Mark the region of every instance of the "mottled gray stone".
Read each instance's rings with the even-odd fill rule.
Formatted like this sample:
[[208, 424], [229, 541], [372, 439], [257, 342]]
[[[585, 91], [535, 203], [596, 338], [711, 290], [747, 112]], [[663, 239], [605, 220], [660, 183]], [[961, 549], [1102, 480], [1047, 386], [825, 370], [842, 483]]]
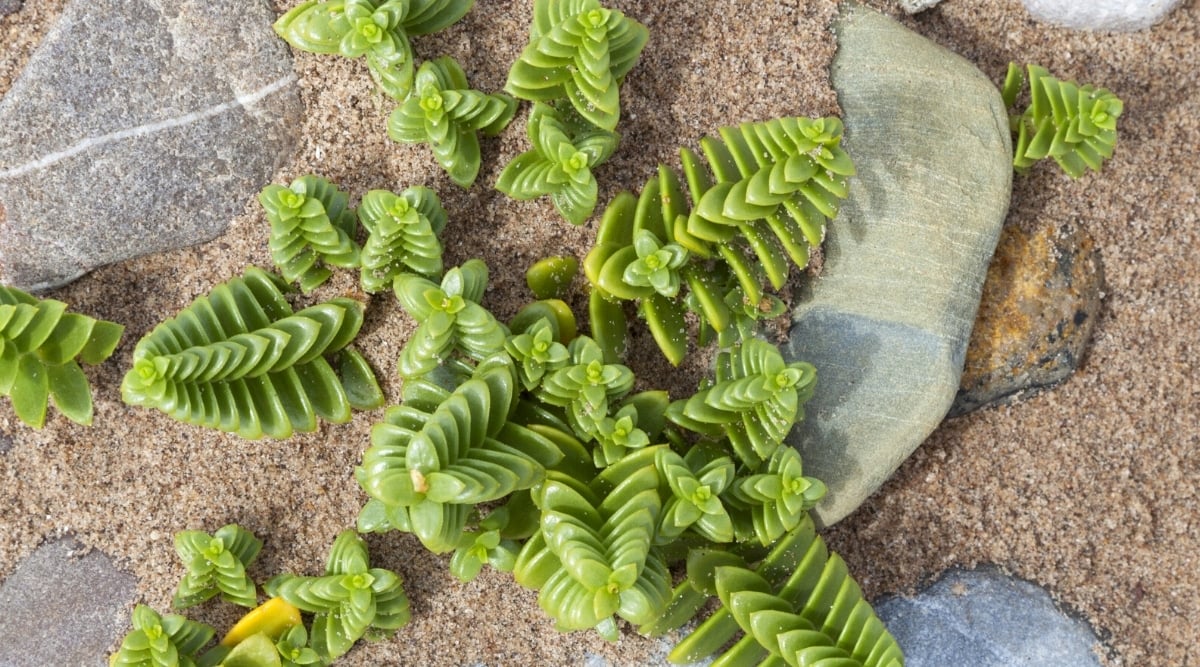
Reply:
[[192, 245], [218, 236], [291, 153], [297, 140], [302, 112], [287, 47], [270, 29], [276, 15], [264, 0], [216, 5], [198, 0], [73, 0], [46, 36], [0, 105], [0, 205], [0, 281], [36, 291], [63, 284], [100, 265], [148, 253]]
[[0, 17], [8, 16], [20, 10], [23, 5], [23, 0], [0, 0]]
[[136, 578], [130, 574], [117, 570], [108, 556], [96, 550], [82, 556], [75, 554], [82, 549], [73, 539], [65, 538], [43, 544], [21, 563], [13, 574], [0, 585], [0, 664], [7, 667], [60, 665], [98, 667], [105, 664], [106, 651], [119, 637], [128, 620], [128, 611], [135, 597]]
[[1041, 21], [1080, 30], [1115, 31], [1135, 31], [1150, 27], [1160, 21], [1180, 4], [1182, 0], [1021, 0], [1030, 14]]
[[1034, 584], [1004, 575], [992, 567], [973, 571], [950, 570], [936, 583], [912, 597], [892, 597], [876, 603], [875, 610], [905, 652], [906, 667], [1011, 667], [1019, 665], [1065, 667], [1100, 667], [1099, 653], [1105, 649], [1090, 628], [1083, 622], [1059, 611], [1047, 592]]
[[8, 433], [4, 431], [0, 431], [0, 455], [5, 454], [10, 451], [14, 443], [13, 437]]
[[804, 288], [798, 298], [786, 354], [815, 363], [818, 375], [816, 392], [790, 442], [802, 451], [806, 473], [825, 481], [830, 492], [814, 513], [827, 526], [846, 516], [877, 489], [943, 419], [955, 396], [984, 277], [1009, 205], [1011, 181], [1011, 150], [1006, 111], [995, 86], [972, 65], [875, 11], [847, 4], [834, 24], [839, 46], [832, 67], [832, 79], [842, 107], [846, 132], [844, 145], [859, 170], [839, 217], [830, 224], [822, 275]]

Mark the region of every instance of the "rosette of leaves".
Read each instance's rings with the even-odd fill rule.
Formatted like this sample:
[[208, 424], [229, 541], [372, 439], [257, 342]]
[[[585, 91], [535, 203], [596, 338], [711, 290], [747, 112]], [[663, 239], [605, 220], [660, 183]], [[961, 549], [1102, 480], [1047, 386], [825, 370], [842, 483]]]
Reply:
[[312, 53], [339, 54], [351, 58], [365, 57], [373, 79], [386, 94], [399, 101], [406, 100], [412, 88], [414, 65], [409, 36], [438, 32], [461, 19], [472, 7], [474, 0], [309, 0], [288, 11], [274, 25], [275, 32], [294, 47]]
[[503, 349], [509, 331], [487, 309], [480, 305], [486, 286], [488, 275], [486, 264], [473, 258], [461, 266], [448, 270], [439, 285], [414, 274], [402, 273], [394, 279], [394, 291], [401, 305], [419, 324], [399, 355], [398, 372], [404, 378], [418, 377], [431, 371], [457, 351], [476, 361], [480, 361]]
[[540, 530], [523, 545], [513, 572], [519, 584], [539, 591], [539, 605], [555, 620], [558, 628], [565, 631], [594, 628], [604, 637], [614, 642], [619, 635], [614, 615], [639, 624], [649, 623], [665, 609], [670, 593], [670, 575], [653, 541], [661, 510], [658, 473], [653, 464], [653, 449], [646, 449], [605, 470], [589, 484], [551, 470], [545, 482], [534, 490], [534, 499], [541, 512]]
[[706, 447], [694, 447], [683, 457], [667, 448], [657, 450], [655, 464], [670, 488], [671, 496], [664, 505], [657, 537], [659, 544], [677, 540], [688, 528], [711, 542], [726, 543], [734, 540], [733, 522], [720, 497], [734, 481], [735, 465], [729, 456], [706, 456]]
[[736, 480], [730, 494], [738, 503], [750, 508], [754, 533], [765, 547], [796, 526], [825, 495], [826, 487], [820, 480], [803, 476], [802, 461], [798, 452], [790, 447], [778, 447], [758, 473]]
[[16, 416], [28, 425], [38, 429], [44, 425], [50, 399], [64, 415], [79, 424], [89, 425], [94, 417], [90, 386], [78, 362], [97, 365], [111, 356], [125, 329], [121, 325], [68, 312], [66, 303], [51, 299], [41, 300], [19, 289], [0, 285], [0, 396], [10, 396]]
[[596, 0], [535, 0], [529, 42], [510, 71], [505, 89], [518, 98], [539, 102], [567, 99], [579, 114], [594, 126], [608, 130], [616, 129], [620, 113], [619, 84], [636, 63], [649, 37], [647, 28], [618, 11], [605, 8]]
[[433, 278], [440, 277], [443, 269], [442, 256], [443, 249], [439, 237], [447, 222], [447, 215], [435, 192], [421, 185], [404, 190], [399, 195], [383, 190], [373, 190], [365, 194], [358, 209], [358, 218], [369, 234], [361, 252], [361, 280], [364, 291], [377, 293], [393, 286], [395, 278], [403, 272], [410, 272]]
[[295, 179], [289, 187], [272, 184], [265, 187], [259, 195], [259, 200], [266, 212], [271, 228], [269, 243], [273, 261], [288, 282], [298, 283], [303, 292], [307, 293], [325, 282], [333, 273], [322, 264], [347, 268], [359, 267], [360, 250], [355, 240], [357, 226], [354, 211], [347, 206], [348, 196], [326, 180], [312, 174]]
[[786, 363], [776, 347], [762, 340], [750, 338], [729, 351], [718, 354], [715, 384], [685, 400], [675, 401], [668, 410], [668, 417], [677, 424], [697, 432], [728, 437], [735, 453], [745, 465], [755, 468], [773, 455], [796, 422], [803, 418], [802, 406], [812, 396], [817, 374], [812, 365], [805, 362]]
[[246, 568], [258, 555], [263, 543], [251, 533], [236, 524], [228, 524], [210, 535], [202, 531], [183, 531], [176, 534], [174, 540], [176, 552], [188, 568], [174, 596], [173, 606], [179, 610], [204, 602], [219, 594], [228, 602], [250, 608], [257, 604], [256, 586], [246, 572]]
[[421, 384], [420, 394], [388, 410], [383, 421], [372, 426], [371, 443], [355, 472], [360, 485], [372, 500], [360, 516], [359, 526], [365, 530], [399, 529], [415, 534], [427, 548], [438, 554], [461, 547], [470, 513], [476, 504], [494, 501], [542, 481], [545, 467], [554, 465], [563, 457], [554, 444], [532, 431], [507, 420], [517, 401], [516, 373], [507, 355], [499, 354], [479, 365], [473, 377], [449, 392], [431, 383]]
[[263, 586], [272, 597], [279, 597], [298, 608], [313, 614], [311, 646], [321, 658], [331, 661], [346, 653], [358, 639], [365, 637], [372, 640], [386, 638], [409, 620], [409, 602], [403, 591], [401, 578], [390, 570], [370, 567], [367, 545], [352, 529], [340, 532], [333, 543], [324, 576], [313, 577], [282, 574], [273, 578]]
[[147, 606], [137, 605], [132, 614], [132, 631], [125, 636], [117, 652], [110, 656], [109, 667], [194, 667], [197, 653], [214, 635], [214, 630], [209, 626], [191, 621], [179, 615], [162, 616]]
[[637, 426], [639, 414], [636, 405], [624, 405], [614, 415], [602, 418], [595, 423], [594, 433], [589, 434], [594, 438], [593, 461], [596, 468], [603, 468], [614, 464], [633, 450], [644, 448], [650, 444], [650, 439], [647, 433]]
[[623, 365], [615, 364], [605, 364], [603, 352], [596, 343], [586, 336], [580, 336], [572, 340], [568, 348], [571, 360], [569, 364], [547, 375], [536, 392], [537, 397], [543, 402], [567, 409], [567, 415], [571, 426], [578, 434], [592, 436], [597, 434], [600, 422], [608, 416], [610, 399], [618, 398], [626, 394], [632, 387], [635, 379], [632, 371]]
[[477, 176], [481, 160], [477, 131], [489, 136], [495, 136], [509, 124], [516, 110], [516, 100], [505, 94], [486, 94], [469, 88], [465, 73], [456, 61], [447, 56], [424, 62], [417, 71], [413, 93], [390, 116], [388, 122], [388, 136], [397, 142], [429, 144], [437, 161], [457, 185], [470, 188]]
[[595, 208], [598, 195], [598, 185], [591, 170], [607, 160], [615, 150], [619, 141], [618, 134], [605, 130], [594, 130], [573, 134], [558, 113], [548, 105], [539, 103], [534, 105], [527, 126], [528, 135], [534, 149], [519, 155], [503, 169], [495, 188], [515, 199], [526, 200], [549, 195], [557, 211], [572, 224], [581, 225], [590, 217]]
[[449, 568], [452, 574], [462, 581], [467, 582], [474, 580], [482, 569], [483, 565], [487, 564], [500, 571], [511, 572], [515, 564], [516, 554], [521, 546], [514, 540], [504, 538], [502, 533], [509, 523], [509, 509], [502, 505], [491, 512], [479, 524], [477, 530], [465, 532], [450, 561]]
[[[1088, 169], [1099, 171], [1104, 161], [1112, 156], [1117, 139], [1116, 123], [1123, 110], [1123, 102], [1107, 89], [1057, 79], [1042, 67], [1030, 64], [1027, 68], [1031, 102], [1024, 112], [1010, 115], [1010, 124], [1016, 137], [1014, 152], [1014, 170], [1022, 172], [1044, 157], [1052, 157], [1069, 176], [1079, 178]], [[1018, 96], [1026, 81], [1025, 75], [1015, 63], [1010, 63], [1002, 93], [1006, 107], [1015, 107]]]
[[555, 371], [565, 366], [570, 360], [570, 354], [566, 346], [556, 340], [555, 331], [550, 319], [540, 318], [522, 333], [512, 335], [505, 341], [504, 348], [515, 363], [522, 384], [527, 391], [532, 391], [540, 385], [546, 373]]
[[289, 437], [296, 431], [315, 432], [318, 418], [335, 423], [349, 422], [352, 408], [371, 409], [382, 404], [384, 399], [369, 365], [359, 353], [347, 347], [359, 331], [363, 320], [363, 305], [351, 299], [338, 298], [293, 313], [281, 290], [287, 285], [278, 277], [251, 266], [243, 276], [219, 285], [171, 319], [162, 323], [140, 340], [133, 353], [133, 366], [122, 382], [122, 398], [127, 404], [156, 408], [181, 421], [235, 433], [248, 439]]

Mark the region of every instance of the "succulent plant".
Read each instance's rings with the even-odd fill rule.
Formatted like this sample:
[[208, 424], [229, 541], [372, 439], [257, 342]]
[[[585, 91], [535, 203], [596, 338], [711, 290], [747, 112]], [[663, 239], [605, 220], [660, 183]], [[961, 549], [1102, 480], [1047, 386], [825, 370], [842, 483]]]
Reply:
[[78, 362], [98, 365], [111, 355], [124, 331], [124, 326], [67, 311], [67, 304], [53, 299], [39, 299], [19, 289], [0, 285], [0, 396], [10, 396], [16, 416], [27, 425], [38, 429], [44, 425], [50, 399], [63, 415], [80, 424], [89, 425], [94, 415], [90, 386]]
[[202, 531], [184, 531], [176, 534], [174, 540], [176, 550], [187, 569], [174, 597], [173, 606], [178, 610], [198, 604], [219, 594], [227, 601], [246, 607], [255, 607], [257, 603], [256, 586], [245, 570], [259, 553], [263, 543], [250, 532], [235, 524], [228, 524], [210, 535]]
[[[347, 347], [361, 329], [363, 306], [356, 301], [340, 297], [293, 313], [281, 290], [286, 287], [280, 278], [250, 266], [245, 275], [215, 287], [209, 296], [201, 296], [175, 317], [157, 326], [138, 343], [133, 352], [133, 366], [122, 381], [122, 398], [128, 404], [156, 408], [179, 420], [235, 433], [247, 439], [289, 437], [295, 432], [316, 431], [318, 417], [337, 424], [350, 420], [351, 408], [368, 409], [380, 406], [384, 400], [370, 367], [360, 354]], [[337, 362], [337, 373], [326, 356]]]
[[[1104, 161], [1112, 156], [1117, 139], [1116, 123], [1123, 110], [1123, 102], [1107, 89], [1058, 80], [1041, 67], [1030, 64], [1027, 68], [1031, 103], [1023, 112], [1010, 115], [1010, 123], [1016, 138], [1014, 149], [1014, 167], [1018, 172], [1026, 170], [1040, 159], [1051, 156], [1068, 175], [1078, 179], [1088, 169], [1099, 171]], [[1010, 63], [1002, 93], [1006, 106], [1015, 107], [1020, 92], [1026, 81], [1025, 75], [1015, 63]]]
[[503, 170], [496, 185], [497, 189], [515, 199], [524, 200], [549, 195], [555, 207], [564, 218], [576, 225], [582, 225], [595, 209], [598, 193], [598, 185], [591, 170], [608, 159], [615, 150], [620, 138], [615, 133], [605, 130], [594, 130], [572, 135], [568, 126], [557, 112], [550, 106], [539, 103], [534, 105], [528, 123], [527, 130], [533, 149], [517, 156]]
[[440, 278], [443, 269], [442, 254], [443, 249], [439, 237], [447, 222], [447, 216], [436, 193], [420, 185], [404, 190], [399, 195], [383, 190], [373, 190], [364, 195], [358, 210], [358, 216], [369, 235], [362, 249], [361, 260], [361, 279], [364, 291], [375, 293], [391, 288], [397, 276], [407, 271], [435, 279]]
[[145, 605], [137, 605], [132, 614], [133, 629], [124, 638], [117, 652], [111, 655], [109, 661], [110, 667], [194, 667], [197, 653], [213, 636], [214, 630], [209, 626], [191, 621], [179, 615], [162, 616]]
[[409, 620], [409, 602], [403, 591], [401, 578], [390, 570], [370, 567], [369, 556], [365, 542], [352, 530], [341, 531], [333, 543], [324, 576], [311, 577], [283, 574], [274, 577], [263, 586], [269, 595], [283, 599], [301, 610], [314, 614], [311, 637], [313, 650], [325, 660], [333, 660], [347, 652], [357, 640], [365, 636], [377, 639], [391, 634]]
[[325, 282], [333, 273], [322, 264], [347, 268], [358, 268], [360, 259], [360, 250], [355, 240], [357, 226], [354, 211], [347, 206], [348, 196], [324, 179], [310, 174], [294, 180], [290, 186], [268, 185], [260, 193], [259, 200], [266, 212], [271, 228], [269, 244], [273, 261], [288, 282], [298, 283], [302, 291], [307, 293]]
[[406, 100], [413, 85], [414, 62], [409, 37], [439, 31], [461, 19], [472, 7], [474, 0], [307, 0], [281, 16], [274, 25], [275, 32], [297, 49], [321, 54], [339, 54], [351, 58], [365, 57], [373, 79], [388, 96], [400, 101]]
[[619, 84], [636, 63], [648, 39], [648, 29], [618, 11], [605, 8], [596, 0], [535, 0], [529, 42], [509, 73], [506, 90], [518, 98], [544, 102], [566, 99], [582, 117], [596, 127], [610, 131], [616, 128], [620, 115]]
[[413, 92], [388, 118], [388, 135], [395, 141], [407, 143], [429, 143], [435, 158], [456, 184], [465, 188], [473, 185], [480, 167], [480, 149], [477, 132], [490, 136], [496, 135], [507, 126], [516, 110], [516, 101], [507, 95], [482, 93], [469, 88], [465, 74], [457, 62], [447, 56], [422, 63], [416, 74]]

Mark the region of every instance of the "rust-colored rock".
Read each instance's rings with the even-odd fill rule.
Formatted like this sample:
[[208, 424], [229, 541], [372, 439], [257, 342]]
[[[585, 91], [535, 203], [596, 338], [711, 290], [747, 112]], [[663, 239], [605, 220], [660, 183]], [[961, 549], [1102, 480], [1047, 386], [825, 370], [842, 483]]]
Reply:
[[1030, 234], [1011, 226], [1004, 229], [984, 285], [982, 299], [967, 352], [959, 393], [949, 415], [956, 416], [990, 405], [1018, 400], [1065, 380], [1080, 364], [1099, 312], [1103, 286], [1103, 269], [1092, 238], [1083, 229], [1046, 225]]

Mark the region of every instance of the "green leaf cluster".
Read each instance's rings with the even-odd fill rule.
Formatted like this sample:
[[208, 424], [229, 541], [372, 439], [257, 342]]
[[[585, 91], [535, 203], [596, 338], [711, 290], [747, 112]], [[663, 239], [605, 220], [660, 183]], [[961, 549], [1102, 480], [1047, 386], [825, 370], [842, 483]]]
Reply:
[[503, 170], [496, 185], [497, 189], [515, 199], [526, 200], [549, 195], [557, 211], [572, 224], [581, 225], [591, 216], [597, 203], [598, 185], [591, 169], [608, 160], [620, 141], [618, 135], [608, 130], [594, 128], [576, 132], [555, 108], [539, 103], [534, 105], [527, 126], [527, 132], [533, 148], [517, 156]]
[[1060, 80], [1050, 75], [1046, 69], [1032, 64], [1027, 67], [1028, 78], [1014, 62], [1010, 64], [1001, 95], [1007, 108], [1015, 107], [1019, 93], [1028, 79], [1031, 103], [1024, 111], [1010, 114], [1010, 124], [1015, 137], [1013, 168], [1020, 173], [1045, 157], [1052, 157], [1069, 176], [1079, 178], [1088, 170], [1099, 171], [1104, 161], [1112, 156], [1117, 139], [1116, 123], [1123, 110], [1123, 102], [1107, 89]]
[[380, 639], [389, 636], [408, 621], [410, 614], [408, 600], [403, 591], [400, 577], [390, 570], [370, 567], [369, 556], [365, 542], [351, 529], [340, 533], [334, 541], [324, 575], [315, 577], [281, 574], [267, 582], [263, 587], [270, 595], [281, 598], [300, 609], [313, 614], [311, 646], [324, 660], [332, 661], [347, 652], [359, 638]]
[[162, 616], [147, 606], [137, 604], [132, 615], [133, 630], [125, 636], [117, 652], [110, 656], [109, 667], [195, 667], [197, 652], [214, 636], [214, 630], [209, 626], [191, 621], [179, 615]]
[[228, 524], [210, 535], [202, 531], [184, 531], [176, 534], [174, 540], [176, 552], [188, 568], [174, 596], [173, 606], [179, 610], [201, 603], [219, 594], [226, 601], [250, 608], [257, 604], [256, 586], [245, 570], [261, 550], [262, 544], [252, 533], [235, 524]]
[[[792, 266], [806, 267], [812, 248], [822, 241], [827, 220], [837, 215], [841, 199], [848, 195], [847, 180], [856, 170], [841, 146], [842, 126], [836, 118], [811, 119], [795, 117], [720, 129], [718, 139], [707, 137], [700, 141], [704, 160], [688, 149], [681, 150], [683, 177], [663, 165], [638, 196], [623, 192], [610, 203], [602, 217], [595, 244], [583, 264], [595, 294], [593, 300], [638, 301], [640, 313], [667, 359], [677, 365], [687, 353], [685, 314], [695, 312], [700, 322], [701, 345], [715, 336], [724, 348], [752, 333], [757, 321], [781, 314], [784, 304], [766, 290], [783, 288]], [[615, 327], [606, 327], [596, 336], [607, 343], [624, 335]]]
[[418, 70], [413, 92], [389, 117], [387, 129], [389, 137], [398, 142], [429, 144], [437, 161], [458, 186], [471, 187], [477, 176], [481, 161], [477, 131], [489, 136], [495, 136], [509, 124], [516, 110], [516, 100], [505, 94], [486, 94], [469, 88], [465, 74], [459, 64], [448, 56], [423, 63]]
[[29, 426], [40, 428], [44, 425], [50, 398], [65, 416], [79, 424], [90, 425], [93, 414], [91, 388], [78, 362], [100, 364], [112, 354], [124, 331], [124, 326], [67, 311], [67, 304], [53, 299], [39, 299], [19, 289], [0, 285], [0, 396], [10, 396], [17, 417]]
[[636, 63], [650, 36], [646, 27], [618, 11], [605, 8], [596, 0], [535, 0], [529, 42], [510, 71], [505, 89], [518, 98], [538, 102], [567, 100], [579, 115], [595, 127], [610, 131], [615, 129], [620, 115], [619, 84]]
[[246, 439], [290, 437], [295, 431], [315, 432], [318, 417], [337, 424], [349, 421], [352, 408], [371, 409], [382, 404], [384, 397], [366, 360], [357, 352], [347, 347], [361, 328], [364, 307], [356, 301], [341, 297], [294, 312], [282, 294], [283, 280], [251, 266], [243, 276], [220, 285], [147, 334], [134, 348], [133, 367], [122, 381], [122, 398], [127, 404], [156, 408], [178, 420], [238, 434]]
[[413, 84], [414, 62], [409, 36], [428, 34], [442, 30], [462, 18], [472, 8], [473, 0], [308, 0], [284, 14], [274, 25], [275, 32], [297, 49], [322, 54], [338, 54], [350, 58], [364, 57], [374, 80], [387, 95], [401, 102], [408, 97]]
[[296, 178], [288, 188], [273, 184], [265, 186], [258, 198], [265, 211], [270, 224], [269, 245], [274, 263], [288, 282], [298, 283], [303, 292], [307, 293], [325, 282], [333, 273], [322, 264], [346, 268], [358, 268], [360, 261], [360, 249], [356, 242], [357, 226], [354, 211], [347, 206], [348, 196], [326, 180], [312, 175]]
[[396, 277], [402, 273], [409, 272], [435, 278], [441, 276], [443, 268], [442, 255], [443, 248], [438, 236], [446, 226], [447, 216], [436, 193], [422, 186], [414, 186], [398, 194], [383, 190], [371, 190], [364, 196], [358, 210], [359, 219], [369, 235], [362, 249], [361, 278], [363, 289], [372, 294], [391, 288]]

